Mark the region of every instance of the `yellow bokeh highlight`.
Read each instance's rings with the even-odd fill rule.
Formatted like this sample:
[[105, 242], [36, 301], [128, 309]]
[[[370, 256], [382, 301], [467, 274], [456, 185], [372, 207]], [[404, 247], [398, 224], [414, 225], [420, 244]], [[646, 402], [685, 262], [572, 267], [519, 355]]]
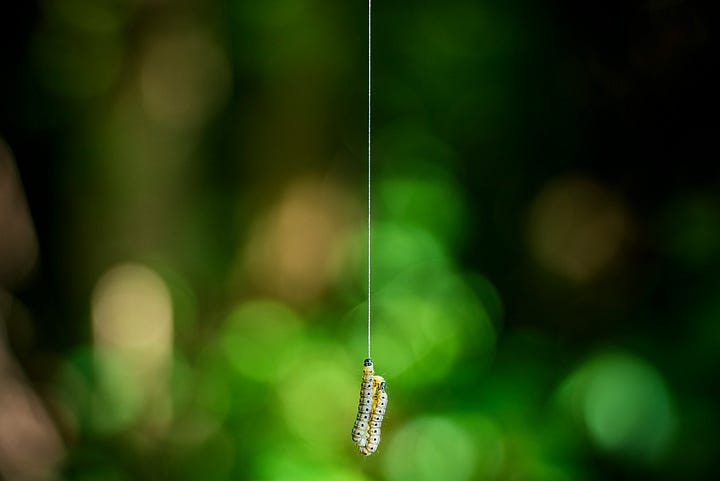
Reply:
[[590, 282], [604, 273], [619, 259], [631, 234], [631, 221], [626, 206], [618, 196], [608, 188], [595, 180], [580, 176], [565, 176], [554, 179], [545, 185], [533, 203], [529, 214], [529, 246], [536, 259], [544, 268], [573, 282], [580, 283]]
[[294, 304], [304, 304], [318, 300], [336, 279], [337, 272], [333, 272], [335, 258], [341, 255], [348, 232], [349, 221], [359, 213], [358, 206], [345, 187], [337, 180], [309, 177], [295, 179], [289, 184], [273, 207], [252, 225], [246, 247], [237, 267], [237, 278], [249, 278], [250, 282], [264, 293]]
[[97, 428], [111, 431], [125, 427], [139, 417], [145, 417], [149, 428], [162, 428], [170, 421], [171, 407], [168, 381], [172, 363], [173, 341], [173, 313], [169, 290], [160, 276], [152, 270], [139, 264], [123, 264], [112, 268], [102, 276], [95, 287], [92, 297], [92, 321], [95, 352], [94, 361], [99, 379], [99, 393], [95, 401]]
[[148, 39], [141, 60], [139, 83], [143, 108], [148, 117], [159, 125], [171, 130], [192, 131], [202, 127], [221, 108], [230, 92], [232, 71], [226, 57], [218, 43], [205, 31], [198, 27], [176, 27], [169, 27]]

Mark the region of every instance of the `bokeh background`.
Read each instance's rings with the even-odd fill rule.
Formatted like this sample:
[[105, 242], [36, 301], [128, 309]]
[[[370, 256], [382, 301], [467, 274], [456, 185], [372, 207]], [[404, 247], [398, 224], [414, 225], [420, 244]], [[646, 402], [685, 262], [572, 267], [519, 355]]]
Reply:
[[449, 481], [712, 480], [718, 475], [720, 331], [720, 193], [718, 189], [718, 3], [687, 0], [613, 0], [590, 2], [513, 0], [377, 1], [374, 9], [373, 359], [387, 380], [390, 400], [379, 454], [361, 459], [350, 440], [365, 349], [366, 7], [365, 3], [328, 0], [32, 0], [5, 5], [0, 15], [0, 478], [7, 480], [66, 480]]

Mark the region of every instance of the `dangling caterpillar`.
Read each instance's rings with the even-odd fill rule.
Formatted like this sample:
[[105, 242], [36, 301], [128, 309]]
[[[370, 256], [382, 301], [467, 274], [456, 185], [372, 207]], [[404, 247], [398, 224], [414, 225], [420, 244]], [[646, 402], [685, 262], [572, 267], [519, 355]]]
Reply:
[[385, 391], [386, 383], [383, 377], [375, 376], [372, 362], [369, 358], [364, 361], [360, 398], [357, 417], [352, 432], [352, 438], [362, 455], [368, 456], [376, 451], [380, 440], [381, 427], [387, 404], [387, 395]]
[[359, 404], [357, 415], [352, 432], [352, 439], [359, 448], [367, 444], [369, 422], [372, 409], [374, 389], [374, 369], [371, 358], [365, 359], [362, 374], [362, 379]]
[[366, 445], [359, 447], [359, 452], [365, 456], [368, 456], [376, 451], [380, 441], [381, 427], [385, 412], [388, 398], [385, 390], [386, 384], [385, 380], [380, 376], [374, 376], [374, 383], [375, 391], [373, 395], [373, 405], [370, 418], [369, 429], [369, 436]]

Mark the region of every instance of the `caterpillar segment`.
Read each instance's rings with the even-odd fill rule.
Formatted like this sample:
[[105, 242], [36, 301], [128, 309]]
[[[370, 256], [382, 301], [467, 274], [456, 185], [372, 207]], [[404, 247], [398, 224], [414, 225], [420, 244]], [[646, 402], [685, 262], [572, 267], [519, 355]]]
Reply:
[[375, 389], [373, 361], [369, 358], [364, 361], [362, 373], [362, 378], [360, 396], [357, 415], [352, 432], [352, 439], [358, 447], [363, 447], [367, 445], [369, 434], [369, 425], [373, 406]]
[[387, 405], [388, 399], [386, 391], [386, 381], [380, 376], [374, 376], [373, 381], [373, 387], [374, 387], [372, 408], [370, 418], [368, 434], [366, 443], [358, 446], [360, 453], [365, 456], [369, 456], [376, 451], [380, 442], [381, 427]]

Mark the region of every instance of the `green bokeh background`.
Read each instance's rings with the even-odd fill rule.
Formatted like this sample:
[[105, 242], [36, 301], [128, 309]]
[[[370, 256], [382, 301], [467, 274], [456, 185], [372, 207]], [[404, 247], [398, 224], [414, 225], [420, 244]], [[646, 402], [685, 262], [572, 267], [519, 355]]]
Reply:
[[[47, 0], [26, 2], [0, 16], [0, 130], [5, 186], [15, 179], [28, 210], [0, 210], [1, 235], [20, 241], [0, 243], [0, 310], [12, 372], [0, 390], [20, 385], [48, 416], [33, 418], [52, 441], [28, 441], [28, 454], [52, 446], [39, 475], [11, 450], [0, 456], [0, 477], [10, 479], [106, 480], [413, 481], [716, 480], [720, 344], [720, 207], [717, 164], [717, 5], [698, 1], [611, 1], [599, 4], [521, 0], [376, 1], [373, 7], [373, 360], [388, 383], [389, 404], [378, 454], [362, 459], [350, 441], [366, 344], [366, 3], [325, 0]], [[23, 446], [22, 427], [0, 424], [0, 440]], [[8, 219], [33, 222], [34, 235], [21, 237]], [[18, 252], [30, 255], [29, 268], [14, 268]]]

